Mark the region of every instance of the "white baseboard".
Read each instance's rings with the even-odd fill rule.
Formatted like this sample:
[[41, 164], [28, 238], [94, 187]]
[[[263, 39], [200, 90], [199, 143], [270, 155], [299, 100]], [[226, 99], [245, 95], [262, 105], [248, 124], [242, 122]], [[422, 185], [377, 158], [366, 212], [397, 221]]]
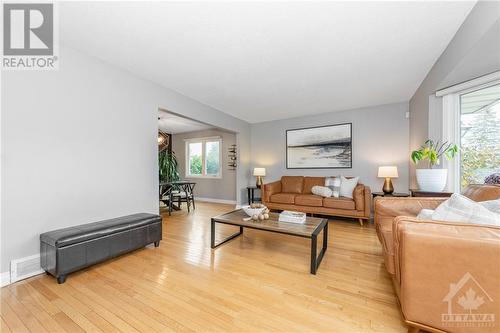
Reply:
[[10, 271], [6, 271], [8, 272], [4, 272], [0, 273], [0, 287], [2, 287], [6, 286], [10, 284]]
[[195, 197], [195, 201], [208, 202], [218, 203], [227, 204], [232, 204], [236, 205], [236, 201], [234, 200], [229, 200], [212, 198], [200, 197]]

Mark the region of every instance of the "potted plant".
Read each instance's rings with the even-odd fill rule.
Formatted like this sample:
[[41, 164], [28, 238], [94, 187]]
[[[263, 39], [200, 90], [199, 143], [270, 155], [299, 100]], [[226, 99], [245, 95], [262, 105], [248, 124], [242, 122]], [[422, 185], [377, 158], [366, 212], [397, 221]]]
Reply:
[[159, 181], [164, 182], [176, 181], [180, 179], [179, 173], [177, 169], [178, 165], [176, 157], [173, 151], [168, 152], [167, 148], [159, 153], [158, 159], [159, 169]]
[[411, 155], [412, 160], [416, 165], [419, 161], [428, 160], [429, 165], [429, 169], [416, 169], [416, 176], [418, 185], [421, 190], [426, 191], [438, 192], [443, 191], [446, 185], [447, 177], [447, 169], [432, 168], [440, 164], [440, 160], [443, 156], [449, 160], [453, 159], [458, 152], [458, 145], [446, 141], [441, 143], [437, 140], [436, 144], [433, 140], [428, 139], [420, 149], [413, 151]]

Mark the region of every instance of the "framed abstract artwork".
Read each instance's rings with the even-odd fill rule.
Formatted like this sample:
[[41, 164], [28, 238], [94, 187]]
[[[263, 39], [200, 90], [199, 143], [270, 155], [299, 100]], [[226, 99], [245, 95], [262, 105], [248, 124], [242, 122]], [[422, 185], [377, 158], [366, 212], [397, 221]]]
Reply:
[[286, 130], [286, 165], [287, 169], [311, 169], [334, 168], [352, 168], [352, 123], [345, 123], [333, 125], [305, 128]]

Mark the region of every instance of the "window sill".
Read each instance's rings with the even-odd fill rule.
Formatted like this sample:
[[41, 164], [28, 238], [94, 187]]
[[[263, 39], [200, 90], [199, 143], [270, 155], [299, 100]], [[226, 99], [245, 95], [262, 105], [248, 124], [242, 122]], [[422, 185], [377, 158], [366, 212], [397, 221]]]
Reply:
[[185, 179], [222, 179], [222, 176], [206, 176], [202, 175], [198, 176], [194, 175], [186, 175]]

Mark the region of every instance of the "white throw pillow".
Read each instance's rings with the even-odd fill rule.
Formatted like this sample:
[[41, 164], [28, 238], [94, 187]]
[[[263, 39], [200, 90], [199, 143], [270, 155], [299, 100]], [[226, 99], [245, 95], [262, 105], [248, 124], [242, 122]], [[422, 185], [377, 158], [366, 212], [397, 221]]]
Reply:
[[434, 212], [434, 210], [430, 209], [422, 209], [417, 216], [417, 219], [426, 220], [430, 220], [432, 219], [432, 215]]
[[432, 220], [452, 221], [476, 224], [483, 224], [500, 226], [500, 214], [491, 211], [479, 203], [472, 200], [458, 193], [454, 193], [450, 198], [437, 207], [432, 215]]
[[323, 197], [331, 197], [332, 195], [332, 191], [329, 187], [319, 186], [313, 186], [311, 190], [312, 193]]
[[353, 192], [358, 183], [359, 177], [354, 177], [350, 179], [344, 178], [346, 177], [341, 176], [340, 192], [340, 196], [341, 196], [353, 199]]
[[491, 211], [492, 211], [495, 213], [500, 214], [500, 199], [495, 199], [497, 200], [491, 200], [479, 202], [479, 204]]
[[339, 177], [329, 177], [325, 178], [325, 186], [329, 187], [332, 191], [332, 197], [334, 197], [338, 198], [340, 195], [340, 187], [341, 181]]

